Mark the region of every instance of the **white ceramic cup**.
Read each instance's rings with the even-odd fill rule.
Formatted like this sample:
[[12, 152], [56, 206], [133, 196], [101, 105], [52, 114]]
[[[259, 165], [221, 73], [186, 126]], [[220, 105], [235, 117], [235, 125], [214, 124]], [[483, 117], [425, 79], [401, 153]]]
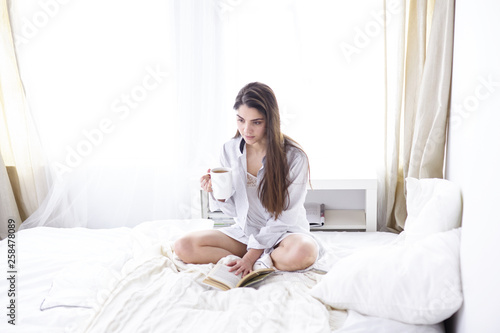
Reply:
[[221, 200], [226, 200], [231, 196], [232, 192], [232, 175], [231, 168], [223, 167], [212, 168], [210, 173], [212, 185], [213, 194], [216, 199]]

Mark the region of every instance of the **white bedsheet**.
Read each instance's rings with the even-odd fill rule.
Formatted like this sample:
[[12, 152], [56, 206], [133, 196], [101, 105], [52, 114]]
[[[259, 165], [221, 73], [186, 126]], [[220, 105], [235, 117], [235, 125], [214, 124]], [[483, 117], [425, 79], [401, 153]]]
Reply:
[[[146, 222], [132, 229], [126, 228], [96, 230], [76, 228], [69, 229], [37, 228], [18, 232], [18, 308], [16, 330], [4, 320], [0, 324], [0, 332], [137, 332], [141, 331], [160, 332], [227, 332], [329, 332], [341, 327], [340, 332], [346, 333], [370, 331], [370, 322], [375, 322], [387, 332], [400, 332], [404, 328], [410, 332], [441, 332], [441, 327], [416, 327], [378, 318], [372, 319], [355, 313], [330, 309], [308, 294], [309, 289], [322, 277], [312, 272], [304, 274], [288, 273], [271, 277], [257, 289], [245, 288], [221, 292], [199, 283], [212, 265], [187, 265], [175, 258], [171, 250], [171, 243], [183, 233], [193, 230], [211, 228], [210, 222], [206, 220], [172, 220]], [[321, 262], [326, 269], [334, 262], [358, 249], [393, 242], [396, 236], [388, 233], [315, 233], [328, 250]], [[1, 279], [0, 290], [7, 290], [6, 279]], [[6, 292], [1, 295], [2, 304], [7, 304]], [[6, 253], [6, 244], [1, 242], [1, 252]]]

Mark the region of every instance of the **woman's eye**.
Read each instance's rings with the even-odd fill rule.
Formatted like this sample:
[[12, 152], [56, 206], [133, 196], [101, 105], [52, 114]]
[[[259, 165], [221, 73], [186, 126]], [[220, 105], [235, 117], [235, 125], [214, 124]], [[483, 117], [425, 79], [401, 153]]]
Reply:
[[260, 125], [263, 123], [259, 121], [260, 122], [254, 122], [254, 125]]
[[238, 118], [237, 120], [238, 122], [242, 122], [243, 124], [243, 119]]

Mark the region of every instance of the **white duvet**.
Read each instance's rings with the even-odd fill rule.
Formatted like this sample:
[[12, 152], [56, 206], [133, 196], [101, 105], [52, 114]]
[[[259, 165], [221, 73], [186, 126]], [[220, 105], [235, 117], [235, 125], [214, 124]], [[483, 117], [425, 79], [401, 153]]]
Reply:
[[[19, 270], [18, 277], [18, 315], [16, 329], [2, 321], [0, 325], [0, 332], [232, 332], [330, 332], [341, 328], [339, 332], [362, 332], [370, 329], [370, 318], [354, 313], [337, 310], [327, 306], [309, 294], [310, 289], [325, 276], [314, 273], [286, 273], [272, 276], [255, 288], [240, 288], [227, 291], [220, 291], [200, 283], [213, 265], [187, 265], [176, 258], [171, 247], [173, 241], [186, 232], [213, 227], [208, 220], [173, 220], [146, 222], [134, 228], [123, 228], [102, 230], [37, 228], [23, 231], [18, 234]], [[395, 235], [383, 233], [318, 233], [318, 237], [324, 242], [328, 252], [322, 260], [325, 268], [331, 267], [337, 260], [360, 248], [389, 243], [395, 239]], [[387, 332], [413, 331], [424, 332], [394, 321], [377, 319], [377, 323]], [[4, 291], [7, 283], [1, 279], [0, 286]], [[2, 304], [6, 304], [5, 293], [1, 293]], [[2, 241], [2, 253], [6, 245]]]
[[133, 256], [122, 268], [120, 277], [113, 282], [112, 286], [100, 290], [96, 297], [96, 302], [90, 318], [78, 331], [87, 332], [255, 332], [328, 332], [341, 326], [346, 316], [346, 312], [329, 309], [309, 294], [309, 290], [315, 285], [320, 277], [315, 273], [283, 273], [270, 278], [258, 288], [240, 288], [224, 292], [205, 285], [201, 282], [213, 265], [188, 265], [177, 259], [172, 251], [172, 233], [163, 231], [163, 237], [152, 235], [151, 230], [159, 230], [151, 223], [142, 225], [134, 230], [143, 234], [144, 238], [136, 237]]
[[[166, 256], [155, 256], [142, 262], [123, 277], [96, 308], [87, 326], [81, 331], [88, 332], [258, 332], [328, 332], [341, 325], [346, 313], [338, 311], [327, 311], [324, 305], [310, 295], [308, 291], [315, 281], [314, 277], [301, 274], [287, 274], [270, 279], [258, 289], [248, 288], [241, 288], [223, 292], [201, 284], [211, 265], [176, 265], [170, 253]], [[329, 322], [330, 317], [333, 327]]]

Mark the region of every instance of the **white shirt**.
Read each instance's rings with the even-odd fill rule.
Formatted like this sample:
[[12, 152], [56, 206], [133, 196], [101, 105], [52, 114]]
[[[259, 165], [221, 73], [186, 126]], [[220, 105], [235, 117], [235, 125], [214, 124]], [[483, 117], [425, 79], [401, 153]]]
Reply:
[[[246, 144], [242, 138], [238, 137], [226, 142], [223, 147], [220, 160], [222, 166], [232, 168], [233, 192], [230, 198], [223, 202], [218, 201], [211, 195], [209, 199], [227, 215], [235, 218], [236, 224], [249, 239], [247, 248], [262, 249], [272, 248], [285, 233], [309, 233], [309, 224], [306, 218], [306, 211], [304, 207], [304, 203], [307, 191], [308, 175], [308, 163], [306, 155], [300, 150], [291, 146], [287, 146], [287, 157], [290, 170], [289, 175], [292, 184], [288, 187], [289, 197], [289, 205], [276, 220], [259, 201], [252, 200], [252, 211], [249, 219], [249, 202], [246, 189], [247, 177]], [[262, 180], [265, 170], [265, 157], [263, 163], [264, 167], [259, 170], [257, 176], [257, 185]]]

